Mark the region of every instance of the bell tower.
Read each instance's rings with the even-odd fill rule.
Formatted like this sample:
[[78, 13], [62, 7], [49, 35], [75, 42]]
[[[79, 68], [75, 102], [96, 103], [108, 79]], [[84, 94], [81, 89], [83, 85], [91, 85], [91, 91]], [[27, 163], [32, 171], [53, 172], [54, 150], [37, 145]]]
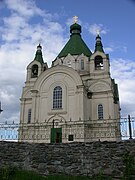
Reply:
[[99, 34], [97, 34], [96, 39], [95, 49], [94, 52], [90, 58], [90, 74], [93, 75], [98, 75], [96, 76], [100, 75], [101, 77], [101, 75], [108, 76], [110, 75], [110, 70], [109, 55], [104, 52], [102, 43], [101, 38]]
[[26, 84], [27, 82], [28, 81], [35, 81], [40, 75], [40, 74], [48, 68], [47, 63], [44, 63], [42, 53], [42, 46], [39, 44], [37, 47], [37, 49], [34, 60], [27, 66], [27, 77]]
[[[90, 113], [91, 111], [90, 117], [93, 121], [93, 122], [97, 123], [97, 127], [102, 121], [102, 132], [103, 136], [106, 136], [105, 128], [106, 124], [117, 124], [117, 127], [114, 126], [112, 129], [113, 129], [112, 138], [117, 136], [120, 137], [119, 123], [120, 117], [120, 110], [119, 97], [117, 84], [115, 83], [114, 79], [111, 78], [110, 69], [109, 55], [105, 54], [102, 43], [100, 35], [99, 36], [99, 32], [96, 37], [95, 49], [93, 54], [91, 55], [90, 60], [90, 64], [89, 68], [90, 75], [88, 79], [87, 78], [88, 89], [88, 93], [90, 93]], [[98, 133], [96, 132], [92, 131], [94, 132], [92, 133]]]

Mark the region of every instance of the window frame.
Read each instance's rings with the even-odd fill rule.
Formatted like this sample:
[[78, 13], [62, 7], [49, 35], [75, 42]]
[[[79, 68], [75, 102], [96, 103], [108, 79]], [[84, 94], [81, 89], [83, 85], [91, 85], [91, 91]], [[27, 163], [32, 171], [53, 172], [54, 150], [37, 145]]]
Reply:
[[68, 137], [68, 141], [74, 141], [74, 135], [73, 134], [69, 134]]
[[[34, 64], [31, 69], [31, 77], [34, 78], [38, 77], [38, 70], [39, 68], [37, 64]], [[36, 74], [35, 72], [36, 70]]]
[[104, 118], [104, 110], [102, 109], [104, 109], [102, 104], [98, 104], [98, 119], [101, 120]]
[[56, 86], [53, 90], [53, 109], [62, 109], [62, 87], [60, 86]]
[[104, 69], [103, 58], [102, 56], [98, 55], [97, 55], [94, 60], [95, 68], [95, 70], [103, 70]]
[[84, 61], [85, 60], [81, 59], [80, 64], [81, 70], [84, 70]]
[[32, 112], [31, 108], [29, 109], [28, 110], [28, 119], [27, 123], [30, 124], [31, 122], [31, 110]]

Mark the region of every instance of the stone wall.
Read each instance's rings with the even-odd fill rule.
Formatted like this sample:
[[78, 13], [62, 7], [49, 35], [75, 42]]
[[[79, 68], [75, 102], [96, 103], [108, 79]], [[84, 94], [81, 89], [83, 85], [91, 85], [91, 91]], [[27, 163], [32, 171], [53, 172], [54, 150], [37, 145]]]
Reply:
[[[129, 157], [135, 161], [135, 140], [129, 140], [131, 141], [109, 142], [97, 142], [85, 143], [51, 144], [32, 144], [28, 143], [6, 142], [0, 142], [0, 167], [7, 166], [14, 166], [25, 169], [29, 170], [33, 170], [45, 175], [51, 174], [55, 174], [80, 175], [89, 176], [96, 175], [102, 173], [108, 176], [112, 176], [114, 177], [119, 176], [118, 178], [123, 176], [123, 172], [125, 171], [126, 165], [124, 159]], [[134, 168], [133, 172], [135, 173], [135, 164], [133, 168]]]

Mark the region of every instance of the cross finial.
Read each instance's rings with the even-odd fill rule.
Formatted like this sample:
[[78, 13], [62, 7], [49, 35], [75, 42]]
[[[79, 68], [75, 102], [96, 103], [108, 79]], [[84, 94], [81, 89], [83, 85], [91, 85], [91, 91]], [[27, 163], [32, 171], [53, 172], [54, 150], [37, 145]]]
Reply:
[[73, 17], [74, 22], [75, 24], [78, 20], [78, 17], [76, 16]]
[[100, 35], [100, 29], [98, 27], [96, 30], [96, 34], [99, 35]]

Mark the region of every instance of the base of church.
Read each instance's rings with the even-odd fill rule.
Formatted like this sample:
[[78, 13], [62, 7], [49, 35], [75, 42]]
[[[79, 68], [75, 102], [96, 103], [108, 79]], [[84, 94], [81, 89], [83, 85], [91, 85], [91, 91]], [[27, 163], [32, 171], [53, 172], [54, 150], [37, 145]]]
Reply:
[[22, 124], [19, 129], [19, 142], [28, 142], [33, 143], [31, 142], [38, 143], [62, 143], [79, 142], [83, 142], [102, 141], [116, 141], [121, 140], [120, 129], [120, 124], [113, 121], [95, 121], [94, 123], [92, 122], [71, 122], [67, 124], [55, 124], [55, 126], [52, 126], [52, 124], [37, 123], [33, 124]]

